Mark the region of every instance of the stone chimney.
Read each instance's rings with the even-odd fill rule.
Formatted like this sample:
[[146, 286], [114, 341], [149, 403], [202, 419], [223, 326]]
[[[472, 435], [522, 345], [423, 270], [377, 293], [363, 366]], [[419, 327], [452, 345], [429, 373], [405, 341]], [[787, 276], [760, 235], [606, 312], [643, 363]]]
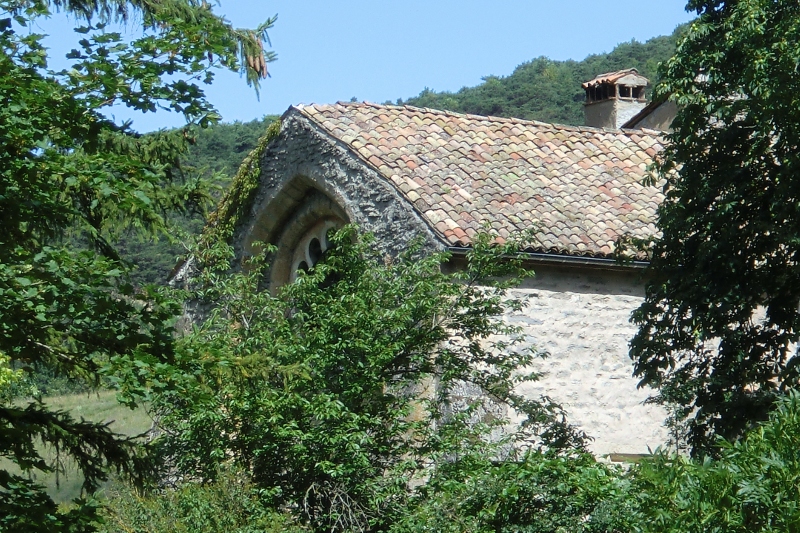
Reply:
[[636, 68], [602, 74], [589, 81], [582, 84], [586, 94], [586, 100], [584, 105], [585, 121], [586, 126], [617, 129], [637, 114], [646, 106], [645, 89], [650, 80], [638, 74]]

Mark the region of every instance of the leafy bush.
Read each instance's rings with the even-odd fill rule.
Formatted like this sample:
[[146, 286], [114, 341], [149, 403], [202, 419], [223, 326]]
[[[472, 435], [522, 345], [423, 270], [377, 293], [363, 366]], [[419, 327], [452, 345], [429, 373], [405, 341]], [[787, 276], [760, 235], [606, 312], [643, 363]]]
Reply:
[[202, 484], [187, 483], [176, 489], [165, 489], [146, 496], [139, 495], [131, 488], [118, 489], [111, 494], [103, 514], [105, 524], [99, 529], [100, 533], [124, 532], [133, 533], [169, 532], [174, 533], [261, 533], [282, 532], [289, 533], [307, 531], [292, 520], [289, 514], [275, 511], [264, 505], [257, 490], [240, 474], [224, 471], [214, 483]]
[[16, 369], [18, 379], [9, 385], [7, 393], [10, 398], [21, 399], [37, 398], [69, 394], [87, 393], [102, 386], [102, 380], [98, 379], [94, 384], [83, 379], [65, 375], [50, 365], [44, 364], [35, 364], [37, 365], [23, 367]]
[[518, 461], [508, 460], [494, 463], [485, 458], [456, 466], [456, 472], [435, 473], [429, 483], [420, 490], [409, 513], [391, 529], [396, 533], [441, 532], [575, 533], [631, 531], [630, 510], [630, 482], [619, 467], [599, 463], [590, 454], [574, 454], [560, 455], [529, 451]]
[[15, 392], [20, 383], [24, 378], [22, 371], [15, 369], [11, 366], [11, 359], [0, 351], [0, 400], [7, 400], [15, 395]]
[[734, 443], [719, 441], [719, 458], [695, 459], [659, 450], [653, 456], [625, 469], [597, 462], [589, 455], [552, 455], [530, 452], [520, 460], [494, 463], [478, 457], [466, 468], [456, 466], [453, 471], [433, 474], [428, 484], [420, 489], [408, 514], [391, 529], [398, 533], [424, 532], [532, 532], [749, 533], [799, 531], [800, 524], [800, 393], [792, 392], [780, 400], [769, 420], [752, 430], [744, 439]]
[[633, 473], [634, 491], [639, 497], [640, 530], [655, 533], [679, 532], [683, 533], [702, 532], [750, 533], [796, 531], [800, 529], [800, 393], [792, 392], [787, 396], [782, 398], [766, 423], [761, 424], [740, 441], [733, 443], [720, 441], [720, 459], [691, 460], [685, 457], [659, 453], [651, 460], [643, 462]]
[[[405, 513], [411, 494], [436, 468], [448, 468], [462, 457], [500, 457], [517, 445], [529, 445], [532, 440], [549, 447], [582, 446], [582, 437], [563, 421], [563, 413], [547, 401], [531, 401], [515, 394], [514, 385], [537, 377], [522, 371], [539, 354], [499, 317], [507, 307], [520, 305], [504, 297], [506, 289], [514, 283], [513, 274], [526, 274], [512, 258], [514, 244], [493, 247], [487, 235], [477, 240], [465, 269], [448, 275], [440, 268], [447, 255], [424, 256], [418, 248], [395, 260], [387, 261], [373, 247], [370, 236], [358, 237], [351, 226], [331, 237], [333, 243], [324, 260], [273, 296], [259, 287], [264, 274], [257, 264], [246, 274], [230, 275], [228, 251], [220, 245], [197, 259], [211, 261], [211, 253], [221, 253], [222, 264], [208, 264], [197, 274], [195, 297], [214, 306], [203, 323], [179, 343], [174, 366], [150, 368], [163, 435], [160, 441], [173, 467], [188, 479], [216, 480], [220, 466], [233, 462], [249, 473], [254, 484], [270, 496], [273, 507], [294, 509], [314, 530], [383, 530]], [[509, 409], [517, 411], [526, 421], [518, 432], [506, 431]]]

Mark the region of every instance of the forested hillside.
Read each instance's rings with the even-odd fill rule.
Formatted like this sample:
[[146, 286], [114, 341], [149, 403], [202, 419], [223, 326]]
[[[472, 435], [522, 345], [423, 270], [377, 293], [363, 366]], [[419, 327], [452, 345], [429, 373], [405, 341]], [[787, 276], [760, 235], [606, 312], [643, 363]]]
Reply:
[[[268, 125], [279, 117], [272, 115], [248, 122], [239, 122], [219, 124], [208, 129], [199, 131], [195, 142], [189, 150], [189, 154], [184, 163], [194, 167], [207, 169], [209, 175], [214, 172], [220, 172], [226, 175], [228, 180], [238, 168], [244, 158], [255, 146], [258, 140], [264, 133]], [[226, 184], [226, 178], [218, 176]]]
[[[248, 122], [223, 123], [205, 130], [199, 130], [194, 143], [181, 164], [187, 170], [198, 170], [202, 176], [211, 181], [215, 188], [215, 196], [220, 196], [227, 186], [244, 158], [255, 146], [258, 140], [269, 124], [279, 117], [273, 116], [267, 116]], [[124, 257], [135, 265], [133, 276], [134, 282], [139, 285], [147, 283], [163, 284], [180, 257], [186, 254], [186, 248], [180, 243], [170, 243], [165, 237], [156, 242], [131, 236], [123, 236], [117, 245]], [[190, 234], [198, 234], [205, 222], [204, 217], [199, 214], [177, 220], [179, 228]]]
[[635, 41], [620, 44], [612, 52], [592, 55], [581, 61], [556, 61], [543, 57], [521, 64], [508, 76], [487, 76], [482, 84], [474, 87], [465, 87], [457, 92], [437, 92], [426, 88], [419, 95], [397, 103], [473, 114], [520, 118], [572, 125], [582, 125], [584, 120], [582, 105], [585, 96], [580, 84], [602, 73], [629, 68], [637, 68], [639, 72], [653, 82], [657, 81], [657, 68], [659, 63], [669, 58], [674, 52], [678, 36], [686, 27], [680, 25], [671, 36], [660, 36], [643, 43]]

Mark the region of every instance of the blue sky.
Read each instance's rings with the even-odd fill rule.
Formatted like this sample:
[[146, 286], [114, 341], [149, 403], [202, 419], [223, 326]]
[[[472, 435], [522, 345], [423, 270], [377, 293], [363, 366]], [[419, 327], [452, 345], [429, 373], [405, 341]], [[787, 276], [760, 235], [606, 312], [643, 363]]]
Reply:
[[[383, 0], [342, 0], [337, 2], [318, 0], [223, 0], [215, 9], [239, 27], [253, 27], [275, 13], [279, 18], [269, 37], [279, 60], [269, 66], [272, 76], [262, 84], [260, 100], [237, 74], [223, 73], [206, 92], [226, 121], [243, 121], [284, 112], [290, 105], [300, 103], [329, 103], [350, 98], [378, 102], [414, 96], [426, 87], [439, 91], [476, 85], [486, 75], [509, 75], [518, 64], [543, 55], [555, 60], [582, 59], [590, 54], [610, 51], [617, 44], [634, 39], [641, 41], [672, 32], [677, 25], [693, 18], [684, 9], [687, 0], [641, 0], [626, 2], [514, 0], [477, 1], [467, 0], [410, 0], [390, 2]], [[180, 119], [164, 113], [133, 117], [136, 130], [145, 131], [180, 125]], [[42, 25], [44, 30], [53, 34], [53, 53], [72, 37], [63, 18]]]

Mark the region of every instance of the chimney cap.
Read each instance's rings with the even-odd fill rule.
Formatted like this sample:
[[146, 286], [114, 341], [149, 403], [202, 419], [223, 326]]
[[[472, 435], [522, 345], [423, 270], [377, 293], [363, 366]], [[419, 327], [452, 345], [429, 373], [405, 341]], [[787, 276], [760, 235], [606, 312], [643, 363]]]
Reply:
[[605, 84], [623, 84], [629, 86], [645, 86], [649, 83], [648, 79], [638, 73], [638, 69], [632, 68], [623, 70], [601, 74], [581, 85], [585, 89]]

